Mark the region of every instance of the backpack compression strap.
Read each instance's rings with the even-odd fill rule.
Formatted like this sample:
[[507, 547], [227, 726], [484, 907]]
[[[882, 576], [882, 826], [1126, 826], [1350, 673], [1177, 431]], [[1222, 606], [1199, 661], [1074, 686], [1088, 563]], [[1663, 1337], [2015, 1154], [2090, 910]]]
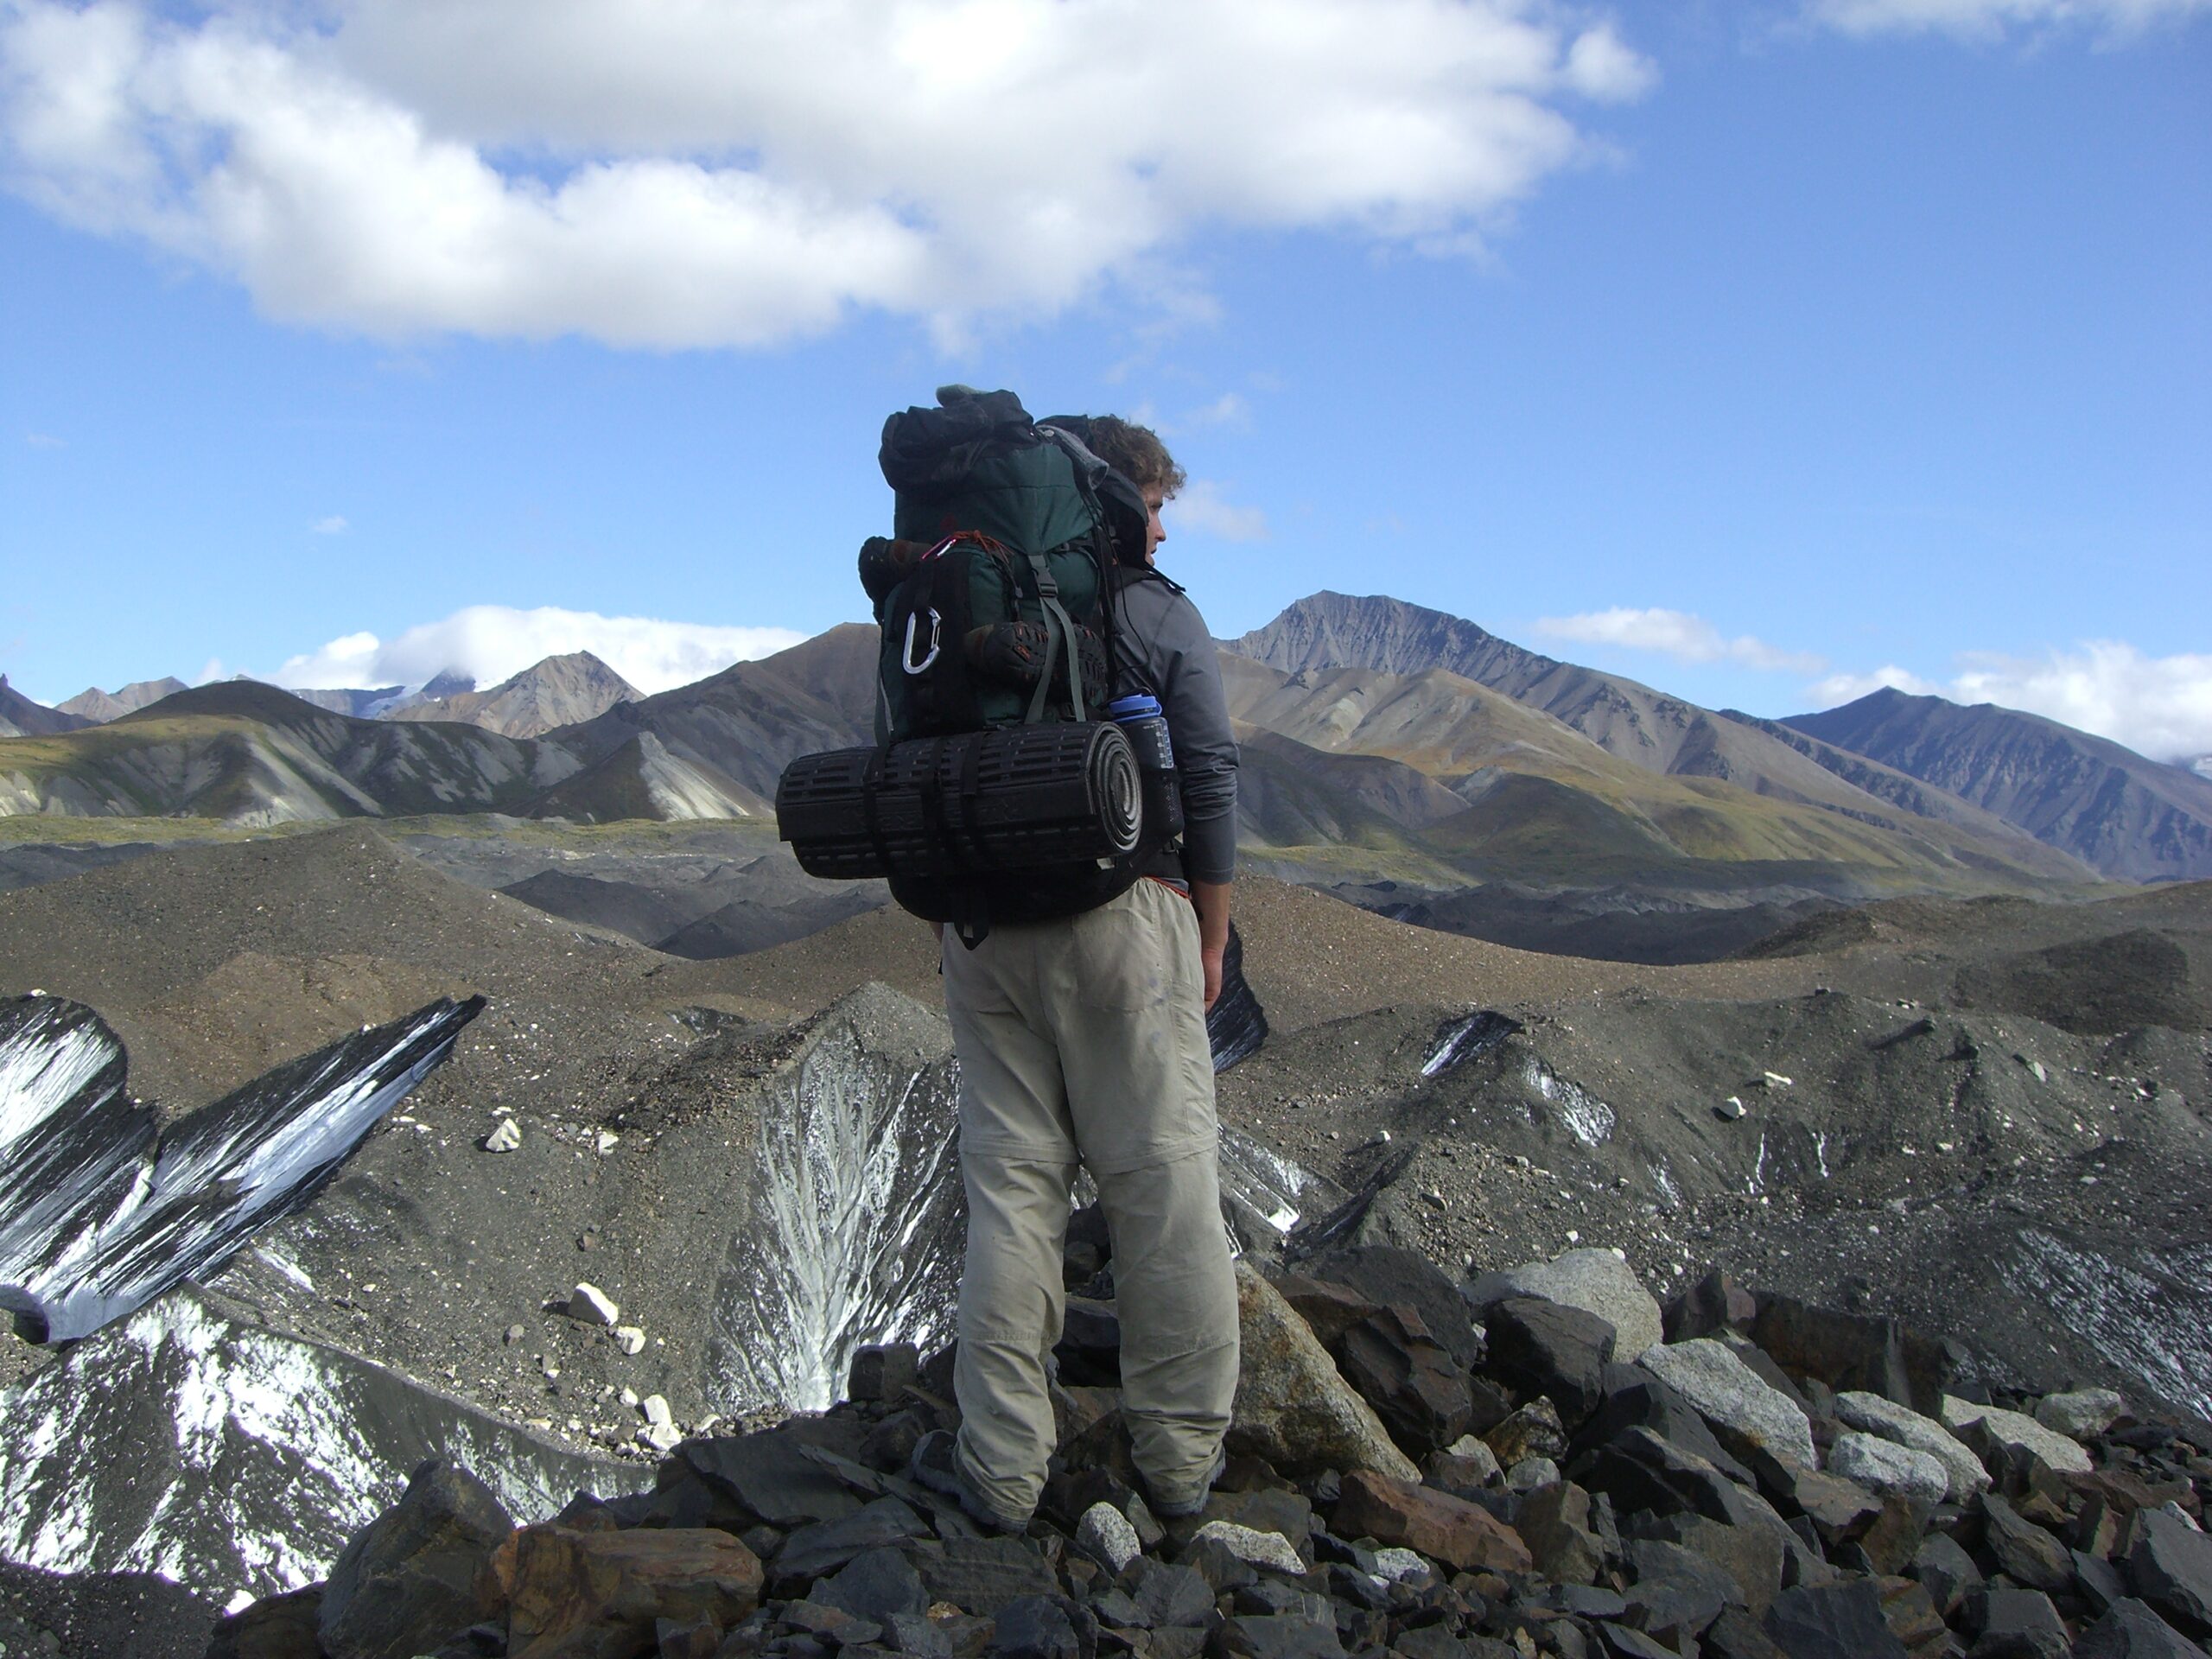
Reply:
[[1054, 662], [1064, 641], [1073, 720], [1080, 723], [1087, 718], [1081, 681], [1081, 664], [1075, 626], [1058, 598], [1058, 589], [1044, 556], [1033, 552], [1027, 555], [1045, 619], [1047, 639], [1046, 660], [1025, 718], [1025, 724], [1040, 722], [1051, 688]]

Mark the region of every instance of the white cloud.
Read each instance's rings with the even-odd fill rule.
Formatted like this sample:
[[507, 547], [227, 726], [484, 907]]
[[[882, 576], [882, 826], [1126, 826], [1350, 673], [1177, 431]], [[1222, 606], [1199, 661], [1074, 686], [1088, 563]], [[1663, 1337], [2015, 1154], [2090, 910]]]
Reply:
[[341, 515], [334, 514], [323, 518], [315, 522], [310, 528], [315, 534], [327, 536], [342, 534], [350, 528], [348, 521]]
[[1880, 34], [1940, 32], [1966, 38], [1995, 38], [2018, 29], [2037, 29], [2085, 25], [2109, 35], [2132, 35], [2154, 26], [2212, 11], [2212, 0], [1807, 0], [1809, 17], [1847, 34], [1863, 36]]
[[1576, 123], [1587, 103], [1639, 96], [1653, 72], [1605, 23], [1571, 24], [1560, 7], [1494, 0], [827, 0], [808, 6], [645, 4], [625, 0], [336, 0], [311, 9], [229, 0], [168, 22], [125, 1], [0, 0], [0, 171], [11, 188], [72, 225], [147, 241], [241, 281], [271, 316], [385, 335], [445, 331], [538, 338], [576, 332], [623, 346], [753, 346], [829, 329], [856, 307], [923, 318], [949, 334], [976, 315], [1047, 314], [1116, 279], [1142, 294], [1186, 291], [1170, 263], [1180, 238], [1203, 227], [1324, 228], [1415, 249], [1476, 237], [1553, 174], [1596, 151]]
[[1184, 428], [1217, 427], [1241, 430], [1249, 429], [1251, 415], [1249, 401], [1237, 392], [1229, 391], [1209, 404], [1185, 412], [1177, 424]]
[[1932, 681], [1891, 666], [1866, 676], [1839, 674], [1810, 688], [1820, 708], [1853, 700], [1887, 683], [1919, 695], [1938, 695], [1964, 704], [1987, 702], [2039, 715], [2105, 737], [2157, 760], [2185, 760], [2212, 752], [2212, 655], [2184, 654], [2152, 658], [2130, 644], [2109, 640], [2088, 642], [2035, 658], [1975, 652], [1960, 658], [1960, 671], [1948, 681]]
[[1614, 607], [1604, 611], [1538, 620], [1535, 630], [1542, 636], [1587, 644], [1602, 644], [1661, 653], [1682, 661], [1701, 663], [1727, 661], [1759, 671], [1815, 673], [1826, 665], [1819, 656], [1781, 650], [1748, 635], [1729, 639], [1710, 622], [1694, 614], [1669, 609]]
[[56, 449], [67, 447], [66, 441], [54, 435], [38, 431], [26, 431], [23, 435], [23, 442], [30, 448], [46, 449]]
[[1210, 480], [1195, 480], [1187, 484], [1166, 508], [1164, 520], [1171, 532], [1184, 525], [1200, 534], [1229, 542], [1255, 542], [1267, 539], [1270, 531], [1263, 509], [1234, 505], [1224, 497], [1219, 486]]
[[699, 680], [741, 661], [771, 654], [801, 642], [806, 635], [783, 628], [700, 625], [639, 617], [612, 617], [551, 607], [529, 609], [480, 604], [410, 629], [388, 642], [366, 631], [340, 637], [314, 652], [290, 658], [269, 679], [292, 689], [421, 685], [447, 669], [458, 669], [486, 688], [550, 656], [588, 650], [643, 692], [652, 693]]

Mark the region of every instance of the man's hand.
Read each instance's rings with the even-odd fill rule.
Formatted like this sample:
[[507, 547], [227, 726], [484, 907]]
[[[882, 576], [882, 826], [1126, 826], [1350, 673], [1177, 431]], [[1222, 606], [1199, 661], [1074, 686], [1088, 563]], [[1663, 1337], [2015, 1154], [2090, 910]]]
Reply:
[[1192, 881], [1191, 885], [1192, 899], [1199, 920], [1205, 1009], [1210, 1012], [1221, 994], [1224, 972], [1224, 958], [1229, 938], [1230, 884]]

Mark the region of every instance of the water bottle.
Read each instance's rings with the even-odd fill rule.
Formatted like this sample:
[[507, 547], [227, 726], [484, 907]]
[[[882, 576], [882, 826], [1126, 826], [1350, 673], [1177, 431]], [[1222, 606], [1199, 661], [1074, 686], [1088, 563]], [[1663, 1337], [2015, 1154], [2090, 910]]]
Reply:
[[1146, 692], [1117, 697], [1107, 704], [1106, 715], [1118, 725], [1135, 753], [1143, 784], [1145, 840], [1157, 845], [1179, 834], [1183, 826], [1182, 804], [1168, 728], [1157, 697]]

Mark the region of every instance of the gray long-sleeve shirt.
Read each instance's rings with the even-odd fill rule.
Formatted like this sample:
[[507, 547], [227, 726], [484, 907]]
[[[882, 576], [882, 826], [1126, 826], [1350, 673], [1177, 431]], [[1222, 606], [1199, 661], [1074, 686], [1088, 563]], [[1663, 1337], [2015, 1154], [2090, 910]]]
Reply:
[[1179, 588], [1162, 577], [1143, 576], [1128, 582], [1115, 600], [1115, 644], [1120, 661], [1140, 671], [1158, 691], [1173, 747], [1185, 815], [1184, 867], [1191, 880], [1227, 884], [1234, 876], [1238, 749], [1234, 739], [1214, 643], [1197, 608]]

